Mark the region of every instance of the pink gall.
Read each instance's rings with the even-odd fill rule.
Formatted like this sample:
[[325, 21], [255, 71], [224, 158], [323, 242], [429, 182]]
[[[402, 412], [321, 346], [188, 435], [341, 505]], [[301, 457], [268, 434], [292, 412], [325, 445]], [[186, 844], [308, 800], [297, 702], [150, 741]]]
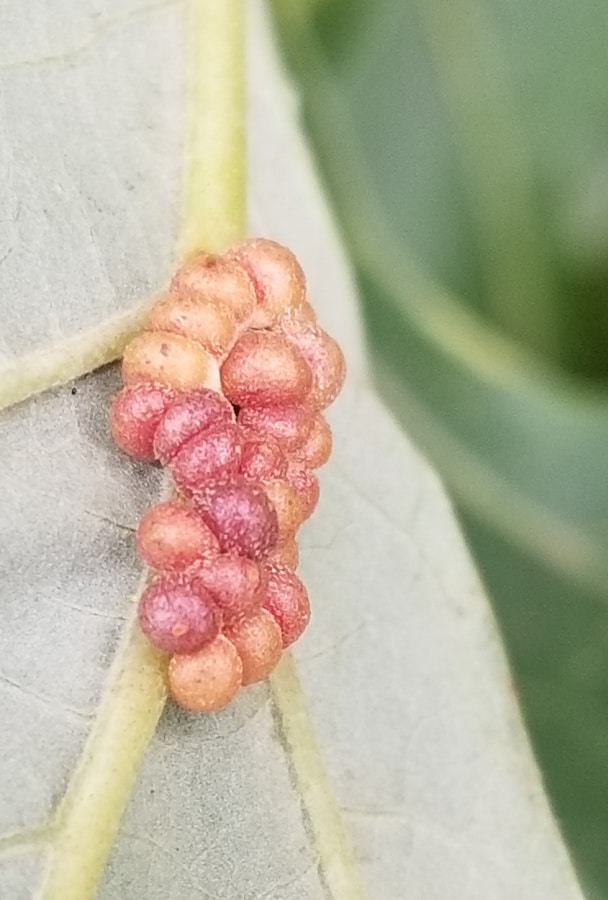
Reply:
[[138, 619], [141, 630], [152, 644], [169, 653], [193, 653], [215, 638], [219, 631], [220, 621], [210, 597], [199, 590], [195, 590], [190, 582], [183, 575], [167, 574], [154, 579], [143, 592], [138, 605]]
[[191, 507], [180, 501], [165, 501], [157, 504], [149, 509], [139, 522], [136, 538], [138, 552], [145, 562], [154, 569], [161, 571], [172, 571], [183, 570], [202, 558], [219, 555], [220, 550], [218, 540], [206, 524], [202, 516]]
[[306, 285], [304, 273], [294, 254], [287, 248], [272, 240], [261, 238], [252, 238], [243, 241], [230, 249], [226, 255], [240, 264], [250, 277], [255, 289], [257, 304], [251, 320], [251, 327], [266, 328], [276, 323], [288, 310], [299, 306], [305, 301]]
[[111, 433], [118, 446], [132, 457], [143, 460], [154, 460], [153, 444], [156, 432], [160, 422], [176, 395], [173, 389], [164, 385], [147, 382], [127, 386], [117, 393], [112, 402], [109, 416]]
[[219, 392], [204, 389], [190, 391], [181, 396], [169, 405], [156, 431], [154, 446], [155, 455], [164, 465], [168, 464], [179, 451], [189, 440], [213, 427], [234, 422], [235, 418], [232, 407]]
[[200, 511], [208, 525], [218, 538], [222, 550], [244, 555], [254, 559], [259, 559], [277, 542], [278, 526], [277, 514], [262, 487], [238, 475], [226, 478], [210, 481], [194, 493], [193, 500], [196, 507]]
[[261, 331], [247, 331], [236, 343], [221, 367], [220, 376], [224, 394], [233, 405], [241, 407], [246, 406], [261, 407], [299, 404], [304, 402], [312, 387], [312, 373], [301, 352], [282, 335]]

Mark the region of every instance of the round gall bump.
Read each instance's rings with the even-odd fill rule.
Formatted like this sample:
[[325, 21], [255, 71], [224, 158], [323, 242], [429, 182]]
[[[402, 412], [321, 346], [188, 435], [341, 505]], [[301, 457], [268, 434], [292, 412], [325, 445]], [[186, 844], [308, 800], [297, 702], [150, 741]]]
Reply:
[[220, 374], [223, 391], [230, 402], [239, 407], [245, 406], [260, 407], [300, 404], [305, 401], [312, 384], [311, 370], [299, 350], [280, 334], [258, 331], [248, 331], [239, 339], [222, 365]]
[[280, 565], [268, 565], [266, 569], [268, 576], [267, 592], [264, 606], [274, 617], [280, 628], [284, 647], [288, 647], [298, 639], [305, 629], [310, 619], [310, 608], [307, 591], [299, 578], [287, 567]]
[[199, 712], [209, 712], [217, 710], [229, 703], [237, 693], [242, 684], [243, 666], [237, 651], [233, 644], [223, 635], [218, 635], [214, 640], [194, 654], [173, 656], [169, 664], [168, 675], [170, 693], [176, 702], [187, 709]]
[[222, 423], [199, 434], [185, 444], [170, 463], [171, 472], [176, 486], [184, 495], [189, 496], [202, 487], [209, 480], [237, 473], [240, 463], [241, 441], [240, 431], [236, 424]]
[[118, 446], [125, 452], [133, 457], [143, 460], [154, 460], [153, 444], [159, 424], [176, 395], [172, 388], [164, 385], [147, 382], [141, 382], [136, 384], [126, 386], [116, 394], [112, 403], [109, 416], [111, 433]]
[[152, 309], [146, 325], [146, 331], [161, 331], [178, 334], [195, 341], [200, 344], [215, 357], [220, 358], [225, 356], [237, 337], [237, 325], [235, 317], [229, 308], [216, 302], [200, 300], [194, 297], [182, 296], [169, 293], [160, 299]]
[[275, 618], [263, 608], [259, 613], [249, 618], [245, 619], [233, 628], [226, 631], [226, 637], [233, 643], [241, 660], [243, 668], [242, 679], [243, 686], [263, 680], [273, 671], [280, 659], [283, 647], [281, 630]]
[[256, 559], [260, 558], [277, 543], [278, 523], [276, 512], [261, 486], [251, 482], [239, 475], [206, 483], [193, 496], [194, 504], [218, 539], [222, 550], [228, 552], [232, 551]]
[[159, 571], [183, 570], [201, 558], [218, 555], [220, 551], [219, 542], [200, 515], [191, 507], [178, 501], [166, 501], [151, 507], [140, 520], [137, 531], [136, 540], [138, 552], [148, 565]]
[[252, 238], [244, 241], [229, 250], [227, 256], [237, 261], [249, 275], [255, 288], [257, 305], [251, 321], [251, 326], [257, 328], [268, 328], [275, 324], [288, 310], [298, 307], [304, 302], [306, 294], [306, 285], [304, 273], [294, 254], [287, 248], [272, 240], [261, 238]]
[[223, 424], [233, 423], [235, 419], [233, 408], [219, 392], [206, 389], [199, 389], [180, 396], [170, 405], [157, 428], [154, 443], [154, 455], [166, 466], [187, 441], [213, 427]]
[[294, 458], [306, 466], [313, 469], [323, 466], [328, 460], [331, 454], [332, 446], [332, 434], [330, 426], [320, 413], [315, 415], [313, 420], [312, 427], [304, 443], [294, 452]]
[[273, 406], [256, 408], [252, 407], [241, 409], [238, 416], [238, 423], [245, 432], [250, 431], [264, 436], [270, 435], [277, 440], [283, 452], [288, 453], [296, 450], [304, 444], [311, 430], [314, 421], [313, 414], [307, 406]]
[[210, 595], [220, 612], [225, 625], [230, 625], [254, 613], [260, 608], [265, 596], [266, 584], [265, 574], [258, 563], [246, 557], [233, 554], [226, 554], [203, 560], [192, 569], [190, 574], [194, 585], [199, 586]]
[[193, 588], [192, 584], [184, 577], [171, 574], [161, 576], [150, 583], [141, 596], [138, 607], [138, 619], [141, 630], [151, 643], [167, 653], [193, 653], [215, 638], [219, 630], [219, 620], [210, 597]]
[[183, 391], [199, 387], [215, 388], [219, 384], [217, 362], [203, 347], [197, 343], [180, 335], [163, 332], [143, 332], [132, 340], [126, 348], [123, 356], [122, 371], [124, 382], [131, 383], [142, 381], [155, 381]]
[[282, 543], [295, 533], [304, 520], [306, 509], [299, 494], [290, 482], [283, 478], [264, 482], [263, 487], [277, 514], [278, 526], [278, 543]]
[[171, 283], [170, 289], [171, 293], [221, 305], [232, 313], [238, 324], [250, 319], [257, 302], [254, 286], [246, 271], [233, 259], [212, 254], [200, 253], [189, 260], [178, 270]]

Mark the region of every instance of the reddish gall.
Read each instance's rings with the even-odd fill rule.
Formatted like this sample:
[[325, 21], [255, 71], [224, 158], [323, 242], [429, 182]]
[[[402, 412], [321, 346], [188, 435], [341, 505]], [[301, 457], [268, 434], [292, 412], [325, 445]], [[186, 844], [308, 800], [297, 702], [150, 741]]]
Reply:
[[154, 381], [168, 385], [178, 390], [188, 390], [192, 388], [203, 387], [215, 388], [219, 386], [218, 363], [201, 345], [181, 335], [157, 331], [139, 333], [125, 348], [122, 365], [122, 373], [125, 383], [144, 381]]
[[266, 582], [265, 573], [255, 561], [246, 557], [233, 554], [224, 554], [219, 556], [202, 560], [189, 573], [195, 586], [199, 586], [210, 595], [220, 612], [224, 623], [228, 625], [250, 615], [259, 609], [265, 596]]
[[305, 401], [312, 384], [311, 371], [302, 354], [283, 335], [262, 331], [249, 331], [244, 333], [234, 346], [220, 369], [221, 384], [226, 397], [233, 405], [261, 407], [299, 404]]
[[166, 466], [189, 439], [213, 427], [225, 423], [232, 423], [235, 419], [233, 408], [219, 392], [207, 389], [191, 390], [171, 403], [162, 419], [156, 432], [154, 443], [154, 452], [156, 457]]
[[252, 431], [265, 436], [270, 435], [278, 441], [281, 448], [285, 453], [295, 451], [304, 444], [311, 430], [314, 421], [313, 414], [307, 406], [272, 406], [259, 408], [244, 408], [239, 411], [238, 422], [244, 431]]
[[218, 555], [220, 551], [218, 540], [206, 524], [202, 516], [191, 507], [182, 502], [172, 500], [159, 503], [149, 509], [139, 522], [136, 538], [138, 552], [149, 566], [160, 571], [183, 570], [198, 560], [205, 557]]
[[168, 293], [159, 300], [152, 309], [145, 327], [147, 331], [161, 331], [179, 334], [195, 341], [200, 344], [215, 357], [224, 357], [237, 337], [237, 324], [233, 313], [225, 306], [216, 302], [200, 300], [196, 298]]
[[261, 558], [277, 541], [278, 525], [277, 514], [262, 487], [240, 476], [234, 476], [208, 482], [193, 494], [193, 502], [211, 529], [217, 536], [223, 551], [231, 551], [256, 559]]
[[184, 264], [177, 272], [172, 280], [170, 288], [172, 293], [221, 305], [232, 313], [238, 323], [242, 323], [249, 319], [255, 310], [257, 299], [253, 284], [247, 273], [234, 259], [207, 253], [199, 253]]
[[125, 387], [117, 393], [113, 400], [109, 415], [111, 433], [115, 441], [122, 450], [137, 459], [150, 460], [154, 459], [153, 446], [154, 438], [160, 421], [176, 395], [173, 389], [165, 385], [147, 382], [141, 382]]
[[263, 609], [256, 614], [242, 621], [225, 632], [225, 636], [233, 643], [241, 660], [243, 668], [242, 679], [243, 686], [260, 681], [266, 678], [276, 666], [280, 659], [283, 647], [281, 630], [275, 618], [267, 611]]
[[168, 669], [169, 690], [174, 700], [183, 707], [198, 712], [210, 712], [221, 708], [231, 701], [241, 687], [243, 670], [242, 662], [234, 645], [224, 635], [218, 635], [214, 640], [195, 653], [187, 655], [175, 655], [171, 658]]
[[188, 579], [183, 576], [172, 573], [160, 576], [152, 581], [143, 592], [138, 605], [138, 620], [141, 629], [150, 642], [164, 651], [171, 653], [191, 653], [197, 651], [218, 634], [220, 622], [213, 603], [209, 595], [195, 589]]
[[241, 436], [237, 424], [223, 423], [209, 429], [189, 440], [171, 461], [170, 468], [176, 486], [182, 494], [189, 496], [211, 479], [229, 475], [238, 472], [240, 460]]
[[310, 606], [307, 592], [303, 584], [293, 571], [282, 565], [273, 564], [266, 566], [268, 581], [265, 601], [263, 605], [275, 618], [281, 630], [283, 646], [287, 647], [296, 641], [306, 628], [310, 618]]
[[257, 304], [251, 320], [251, 326], [257, 328], [267, 328], [273, 325], [289, 310], [302, 304], [305, 300], [306, 286], [304, 273], [294, 254], [287, 248], [272, 240], [261, 238], [252, 238], [243, 241], [229, 250], [227, 256], [236, 260], [245, 269], [252, 281], [255, 289]]

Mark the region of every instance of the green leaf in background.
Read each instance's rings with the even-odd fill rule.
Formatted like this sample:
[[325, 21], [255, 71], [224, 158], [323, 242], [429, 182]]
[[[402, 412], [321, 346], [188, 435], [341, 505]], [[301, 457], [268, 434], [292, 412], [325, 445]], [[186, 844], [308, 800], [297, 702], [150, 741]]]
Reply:
[[301, 93], [303, 111], [362, 286], [378, 385], [409, 431], [435, 462], [463, 511], [471, 540], [496, 603], [543, 768], [580, 869], [597, 897], [608, 897], [608, 857], [598, 849], [608, 836], [608, 805], [603, 801], [606, 692], [608, 677], [606, 644], [608, 597], [608, 396], [603, 379], [608, 369], [608, 82], [604, 50], [608, 41], [608, 12], [598, 0], [499, 3], [492, 0], [380, 0], [375, 4], [273, 0], [277, 19]]
[[[300, 685], [290, 658], [270, 684], [244, 691], [232, 706], [216, 715], [192, 716], [169, 705], [151, 736], [163, 699], [156, 656], [131, 634], [128, 622], [142, 575], [132, 542], [136, 518], [161, 490], [159, 472], [126, 459], [109, 440], [106, 410], [120, 378], [111, 366], [25, 401], [2, 413], [0, 723], [3, 740], [0, 786], [0, 897], [5, 900], [90, 900], [111, 838], [117, 838], [95, 894], [98, 900], [354, 900], [363, 894], [375, 900], [542, 897], [576, 900], [581, 896], [531, 759], [494, 623], [449, 504], [435, 475], [400, 432], [370, 387], [350, 271], [299, 131], [261, 4], [248, 2], [250, 146], [250, 228], [288, 242], [301, 256], [322, 319], [344, 344], [350, 367], [349, 387], [333, 412], [336, 457], [324, 473], [321, 507], [303, 537], [302, 569], [314, 600], [314, 623], [295, 653]], [[180, 4], [118, 7], [41, 0], [33, 9], [0, 11], [5, 66], [0, 70], [6, 198], [0, 206], [2, 337], [1, 397], [6, 398], [26, 360], [29, 390], [42, 388], [36, 366], [65, 361], [58, 380], [117, 352], [109, 333], [134, 326], [141, 298], [164, 282], [174, 263], [186, 101], [183, 64], [193, 30]], [[239, 166], [241, 122], [237, 89], [216, 121], [211, 114], [240, 67], [237, 26], [204, 55], [205, 64], [224, 60], [200, 88], [206, 101], [193, 109], [215, 135], [228, 124], [226, 186]], [[228, 191], [208, 240], [239, 226]], [[207, 42], [225, 11], [228, 0], [205, 0]], [[190, 146], [185, 166], [209, 158], [209, 143]], [[135, 779], [135, 791], [121, 821], [122, 806]], [[195, 233], [210, 227], [211, 210]]]

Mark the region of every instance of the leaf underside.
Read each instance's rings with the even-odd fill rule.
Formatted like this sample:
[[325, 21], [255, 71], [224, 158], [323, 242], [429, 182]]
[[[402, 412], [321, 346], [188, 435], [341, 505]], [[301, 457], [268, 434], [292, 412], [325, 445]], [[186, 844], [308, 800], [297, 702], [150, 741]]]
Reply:
[[[169, 705], [154, 735], [97, 894], [98, 900], [223, 900], [298, 900], [376, 898], [580, 897], [532, 763], [488, 607], [442, 488], [367, 387], [354, 292], [334, 228], [295, 120], [292, 97], [277, 66], [262, 8], [255, 3], [250, 18], [250, 227], [292, 244], [309, 274], [312, 295], [325, 324], [342, 341], [350, 361], [350, 384], [331, 415], [335, 433], [335, 460], [321, 473], [323, 495], [318, 513], [302, 534], [302, 570], [314, 604], [314, 621], [295, 653], [302, 691], [288, 664], [270, 684], [245, 690], [231, 707], [213, 716], [191, 716]], [[9, 252], [1, 265], [2, 350], [9, 361], [101, 322], [160, 286], [170, 270], [176, 238], [180, 151], [184, 122], [182, 88], [183, 10], [169, 3], [144, 8], [106, 7], [100, 23], [91, 4], [72, 7], [57, 0], [18, 23], [0, 23], [0, 36], [17, 29], [9, 64], [0, 71], [8, 169], [0, 229]], [[0, 896], [18, 900], [36, 897], [46, 861], [61, 845], [61, 823], [54, 818], [87, 738], [142, 575], [133, 547], [133, 529], [141, 512], [161, 492], [160, 472], [128, 461], [113, 448], [106, 429], [107, 405], [120, 380], [114, 366], [15, 406], [2, 416], [0, 709], [3, 750], [0, 785]], [[134, 765], [128, 741], [109, 761], [122, 772]], [[93, 843], [107, 822], [92, 817], [84, 839]]]

